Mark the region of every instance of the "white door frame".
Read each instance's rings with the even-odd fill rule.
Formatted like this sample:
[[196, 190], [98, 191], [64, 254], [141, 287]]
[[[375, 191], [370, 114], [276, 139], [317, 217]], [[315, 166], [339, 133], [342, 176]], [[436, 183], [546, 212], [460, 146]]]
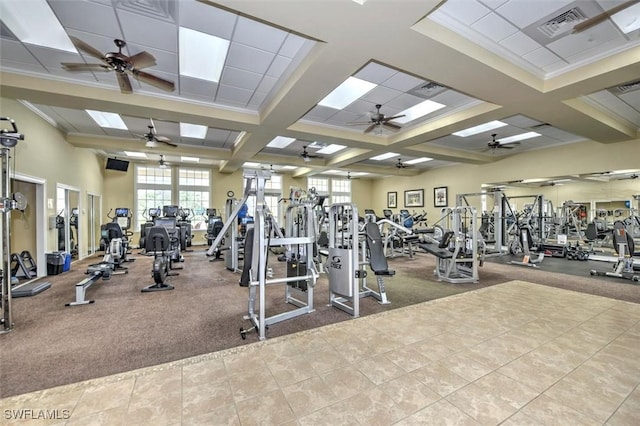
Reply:
[[46, 189], [46, 179], [15, 172], [11, 179], [24, 182], [31, 183], [36, 185], [36, 203], [35, 208], [36, 216], [36, 252], [37, 276], [42, 277], [47, 275], [46, 251], [47, 243], [47, 226], [48, 220], [47, 216]]

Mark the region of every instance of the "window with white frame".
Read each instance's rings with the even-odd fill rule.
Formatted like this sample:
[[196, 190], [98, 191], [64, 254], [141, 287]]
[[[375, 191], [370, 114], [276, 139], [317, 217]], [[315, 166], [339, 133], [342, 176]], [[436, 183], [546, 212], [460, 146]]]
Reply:
[[315, 188], [317, 194], [320, 195], [329, 196], [330, 201], [329, 204], [340, 203], [346, 203], [351, 202], [351, 181], [348, 179], [322, 177], [309, 177], [307, 183], [308, 190]]
[[162, 206], [172, 204], [172, 169], [140, 165], [137, 165], [135, 169], [135, 201], [136, 205], [135, 214], [135, 229], [139, 231], [140, 225], [146, 221], [145, 215], [149, 208], [162, 208]]
[[347, 203], [351, 202], [351, 181], [348, 179], [331, 178], [331, 203]]
[[190, 209], [192, 214], [190, 218], [194, 230], [202, 229], [206, 229], [207, 224], [203, 215], [196, 215], [196, 212], [204, 212], [210, 205], [210, 171], [199, 169], [179, 168], [178, 173], [178, 204], [183, 208]]
[[[265, 181], [265, 203], [278, 222], [278, 223], [282, 223], [282, 213], [279, 208], [280, 206], [279, 201], [282, 197], [282, 176], [280, 175], [272, 174], [269, 180]], [[255, 211], [256, 203], [255, 196], [250, 196], [247, 200], [248, 214], [255, 217]], [[255, 180], [252, 180], [252, 183], [255, 187]]]

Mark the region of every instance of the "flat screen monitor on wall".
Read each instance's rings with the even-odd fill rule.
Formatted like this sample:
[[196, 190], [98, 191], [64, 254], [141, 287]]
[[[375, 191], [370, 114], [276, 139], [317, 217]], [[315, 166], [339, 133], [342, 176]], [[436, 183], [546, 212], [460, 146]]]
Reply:
[[120, 160], [113, 158], [108, 158], [106, 164], [106, 169], [109, 170], [114, 170], [126, 172], [128, 170], [129, 162], [129, 161], [124, 160]]

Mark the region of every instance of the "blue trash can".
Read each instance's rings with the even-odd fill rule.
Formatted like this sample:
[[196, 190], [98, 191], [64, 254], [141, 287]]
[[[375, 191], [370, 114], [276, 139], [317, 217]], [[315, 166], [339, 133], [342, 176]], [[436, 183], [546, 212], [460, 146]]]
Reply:
[[62, 272], [66, 272], [70, 270], [71, 260], [71, 254], [69, 253], [63, 253], [64, 255], [64, 263], [63, 267]]

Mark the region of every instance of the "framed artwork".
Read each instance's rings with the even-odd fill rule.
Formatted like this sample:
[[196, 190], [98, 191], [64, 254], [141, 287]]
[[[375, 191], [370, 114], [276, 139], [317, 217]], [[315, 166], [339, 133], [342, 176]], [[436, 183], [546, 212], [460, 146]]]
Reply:
[[447, 187], [436, 187], [438, 188], [434, 188], [434, 207], [447, 207], [448, 203], [448, 200]]
[[388, 192], [387, 195], [387, 208], [397, 208], [397, 192]]
[[405, 201], [404, 201], [405, 207], [424, 207], [424, 189], [418, 189], [416, 190], [408, 190], [404, 192]]

